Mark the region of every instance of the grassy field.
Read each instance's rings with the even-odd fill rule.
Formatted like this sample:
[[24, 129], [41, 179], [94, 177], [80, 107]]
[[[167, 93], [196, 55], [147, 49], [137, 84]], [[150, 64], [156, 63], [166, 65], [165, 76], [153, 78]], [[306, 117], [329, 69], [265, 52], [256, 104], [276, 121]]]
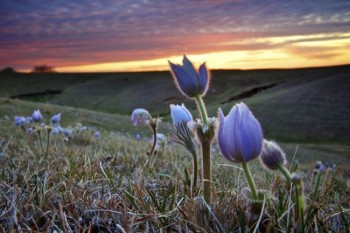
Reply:
[[[186, 104], [194, 116], [198, 116], [194, 104], [178, 93], [169, 72], [84, 74], [12, 74], [8, 76], [0, 75], [0, 232], [7, 232], [174, 232], [240, 232], [245, 231], [258, 232], [350, 232], [350, 166], [349, 161], [350, 143], [350, 66], [287, 70], [213, 71], [211, 85], [205, 100], [210, 116], [215, 116], [220, 106], [226, 114], [235, 102], [246, 102], [263, 127], [264, 137], [277, 140], [287, 154], [288, 166], [290, 170], [292, 161], [299, 161], [298, 173], [302, 174], [305, 187], [306, 206], [302, 222], [296, 216], [294, 195], [279, 173], [274, 173], [263, 168], [257, 159], [250, 164], [258, 189], [268, 194], [263, 201], [264, 211], [257, 214], [258, 225], [248, 224], [252, 213], [247, 184], [241, 168], [224, 160], [220, 154], [215, 141], [212, 153], [212, 202], [210, 206], [205, 205], [201, 197], [202, 189], [193, 190], [191, 176], [193, 172], [191, 156], [185, 149], [170, 142], [162, 144], [157, 150], [157, 154], [151, 157], [147, 154], [151, 146], [151, 130], [146, 126], [132, 127], [130, 120], [132, 109], [139, 107], [146, 108], [154, 116], [162, 116], [159, 132], [168, 136], [171, 128], [169, 104]], [[62, 112], [61, 127], [75, 129], [72, 138], [60, 135], [48, 137], [48, 129], [36, 127], [41, 134], [29, 133], [14, 125], [13, 116], [29, 116], [35, 109], [40, 109], [47, 124], [52, 115]], [[314, 166], [317, 160], [337, 164], [337, 168], [315, 173]], [[44, 93], [48, 90], [62, 91], [59, 93], [22, 96], [23, 94]], [[82, 126], [87, 126], [89, 130], [82, 132], [77, 130]], [[92, 135], [96, 130], [102, 133], [97, 139]], [[135, 138], [135, 134], [141, 134], [141, 139]], [[23, 97], [10, 98], [19, 95]]]

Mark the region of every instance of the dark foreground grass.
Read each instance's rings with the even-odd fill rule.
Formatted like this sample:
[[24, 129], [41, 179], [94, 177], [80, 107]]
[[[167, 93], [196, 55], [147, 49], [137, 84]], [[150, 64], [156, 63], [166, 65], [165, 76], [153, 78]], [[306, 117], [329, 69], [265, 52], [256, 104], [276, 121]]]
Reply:
[[[205, 204], [201, 197], [201, 191], [191, 192], [191, 177], [192, 172], [191, 157], [188, 153], [175, 145], [163, 144], [152, 159], [146, 155], [150, 147], [149, 141], [137, 141], [122, 134], [112, 134], [103, 130], [101, 138], [97, 139], [88, 134], [76, 135], [68, 141], [61, 136], [53, 137], [48, 151], [42, 150], [36, 134], [28, 135], [19, 128], [2, 124], [2, 130], [0, 138], [0, 232], [164, 232], [333, 232], [349, 232], [350, 222], [349, 198], [350, 196], [349, 177], [344, 177], [341, 170], [328, 170], [321, 174], [314, 174], [312, 169], [304, 170], [300, 167], [297, 171], [303, 174], [305, 185], [305, 193], [307, 206], [304, 212], [303, 221], [296, 219], [294, 209], [294, 198], [280, 175], [265, 171], [258, 162], [253, 162], [251, 168], [258, 187], [266, 193], [264, 200], [261, 204], [265, 207], [263, 212], [256, 213], [254, 224], [248, 225], [250, 202], [246, 182], [240, 167], [226, 163], [215, 151], [213, 155], [212, 202], [210, 206]], [[46, 148], [45, 139], [42, 147]], [[44, 132], [41, 137], [47, 138]]]

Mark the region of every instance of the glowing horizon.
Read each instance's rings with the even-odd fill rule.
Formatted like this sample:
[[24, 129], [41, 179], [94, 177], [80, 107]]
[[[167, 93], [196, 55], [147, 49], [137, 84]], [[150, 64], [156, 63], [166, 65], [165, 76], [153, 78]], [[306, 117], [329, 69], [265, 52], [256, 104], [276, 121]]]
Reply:
[[[275, 37], [264, 39], [265, 42], [276, 43], [287, 43], [287, 41], [296, 41], [293, 47], [266, 50], [244, 51], [217, 52], [193, 55], [187, 54], [193, 62], [198, 63], [206, 62], [209, 68], [214, 69], [258, 69], [281, 68], [297, 68], [341, 65], [350, 63], [350, 54], [341, 52], [350, 44], [350, 33], [334, 35], [338, 39], [334, 39], [330, 41], [324, 39], [330, 36], [322, 34], [311, 36], [279, 37]], [[158, 71], [169, 70], [168, 61], [170, 61], [181, 64], [182, 59], [182, 55], [174, 56], [148, 60], [141, 60], [121, 62], [112, 62], [95, 64], [60, 67], [54, 69], [59, 72], [117, 72], [150, 71]], [[301, 53], [295, 52], [301, 44], [309, 48], [327, 49], [332, 48], [332, 52], [339, 54], [335, 60], [323, 59], [323, 56], [312, 58], [305, 56]], [[28, 72], [31, 70], [23, 70], [23, 72]], [[307, 39], [313, 39], [308, 42]]]
[[124, 2], [112, 0], [105, 2], [68, 3], [64, 5], [54, 1], [49, 3], [42, 1], [18, 0], [18, 2], [4, 2], [1, 10], [2, 18], [0, 25], [0, 68], [11, 67], [22, 72], [29, 72], [36, 66], [44, 64], [51, 66], [58, 72], [104, 72], [168, 70], [168, 60], [179, 64], [184, 53], [196, 63], [207, 62], [210, 69], [247, 69], [315, 67], [348, 64], [350, 60], [348, 53], [350, 46], [350, 13], [347, 0], [340, 0], [335, 3], [324, 0], [309, 3], [307, 9], [302, 2], [272, 1], [267, 4], [260, 1], [249, 0], [245, 1], [206, 1], [196, 2], [181, 0], [181, 4], [172, 2], [130, 1]]

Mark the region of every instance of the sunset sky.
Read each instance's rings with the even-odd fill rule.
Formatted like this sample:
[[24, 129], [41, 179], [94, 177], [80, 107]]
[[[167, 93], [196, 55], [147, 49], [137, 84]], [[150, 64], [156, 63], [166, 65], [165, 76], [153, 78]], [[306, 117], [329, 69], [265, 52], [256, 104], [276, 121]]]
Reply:
[[184, 53], [197, 65], [206, 61], [209, 68], [217, 69], [289, 68], [294, 67], [323, 66], [350, 63], [350, 0], [238, 0], [234, 1], [222, 0], [195, 0], [157, 1], [145, 0], [141, 1], [131, 0], [120, 1], [114, 0], [87, 0], [83, 1], [41, 0], [0, 0], [0, 68], [12, 67], [19, 71], [30, 71], [34, 66], [44, 64], [55, 67], [58, 72], [132, 71], [153, 70], [168, 70], [168, 59], [179, 64]]

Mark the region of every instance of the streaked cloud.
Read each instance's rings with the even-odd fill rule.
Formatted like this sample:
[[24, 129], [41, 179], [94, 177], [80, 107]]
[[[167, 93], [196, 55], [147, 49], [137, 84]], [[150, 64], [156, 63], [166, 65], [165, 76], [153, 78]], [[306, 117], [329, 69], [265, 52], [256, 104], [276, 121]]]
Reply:
[[[27, 70], [38, 64], [47, 64], [57, 67], [70, 67], [79, 66], [83, 68], [89, 65], [96, 68], [96, 64], [101, 64], [100, 68], [113, 64], [119, 67], [137, 65], [136, 69], [151, 69], [155, 67], [163, 69], [167, 66], [166, 59], [184, 54], [199, 56], [208, 61], [219, 54], [234, 54], [244, 60], [255, 61], [256, 64], [265, 64], [264, 61], [283, 58], [288, 63], [285, 67], [295, 64], [299, 57], [304, 65], [323, 64], [322, 58], [330, 59], [331, 64], [341, 64], [348, 58], [344, 54], [350, 43], [350, 2], [346, 0], [331, 1], [327, 0], [314, 1], [310, 0], [300, 1], [295, 0], [287, 1], [272, 0], [266, 1], [255, 0], [215, 1], [206, 0], [202, 1], [145, 1], [128, 0], [122, 1], [112, 0], [96, 1], [92, 0], [63, 2], [58, 0], [47, 1], [41, 0], [2, 0], [0, 28], [0, 67], [12, 66], [18, 69]], [[222, 60], [222, 68], [241, 68], [254, 67], [247, 63], [231, 63], [232, 59]], [[164, 66], [156, 62], [165, 61]], [[312, 59], [307, 64], [304, 59]], [[150, 61], [148, 68], [145, 62]]]

